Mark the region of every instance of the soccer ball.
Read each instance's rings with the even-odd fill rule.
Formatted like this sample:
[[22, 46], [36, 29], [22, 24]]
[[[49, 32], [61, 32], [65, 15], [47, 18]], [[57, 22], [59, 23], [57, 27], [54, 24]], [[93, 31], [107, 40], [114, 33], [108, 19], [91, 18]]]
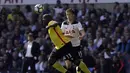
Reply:
[[42, 12], [44, 8], [42, 4], [36, 4], [34, 8], [34, 11], [37, 13], [42, 13]]

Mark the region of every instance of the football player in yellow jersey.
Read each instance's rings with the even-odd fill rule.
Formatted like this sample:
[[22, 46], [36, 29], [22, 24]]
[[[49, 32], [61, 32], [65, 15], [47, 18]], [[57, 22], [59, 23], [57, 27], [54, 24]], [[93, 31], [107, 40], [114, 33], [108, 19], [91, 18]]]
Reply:
[[70, 39], [63, 34], [61, 29], [60, 28], [60, 27], [57, 22], [53, 20], [52, 16], [48, 14], [44, 14], [46, 15], [43, 15], [43, 20], [42, 18], [44, 26], [45, 24], [47, 25], [46, 28], [48, 29], [48, 33], [50, 37], [51, 40], [55, 46], [55, 48], [50, 55], [49, 59], [48, 60], [49, 65], [53, 67], [62, 73], [71, 73], [65, 69], [61, 64], [57, 62], [58, 60], [64, 58], [62, 57], [68, 54], [69, 54], [71, 55], [73, 59], [73, 63], [78, 66], [79, 66], [81, 70], [85, 73], [90, 73], [90, 72], [84, 62], [83, 62], [79, 59], [77, 59], [74, 55], [77, 53], [73, 52], [74, 48], [73, 50], [72, 45]]

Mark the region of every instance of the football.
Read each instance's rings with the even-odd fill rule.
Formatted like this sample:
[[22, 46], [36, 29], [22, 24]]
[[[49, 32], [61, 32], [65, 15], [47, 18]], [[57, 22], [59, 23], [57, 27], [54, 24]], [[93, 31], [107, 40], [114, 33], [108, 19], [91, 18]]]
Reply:
[[34, 7], [34, 11], [37, 13], [42, 13], [42, 12], [44, 8], [42, 4], [36, 4]]

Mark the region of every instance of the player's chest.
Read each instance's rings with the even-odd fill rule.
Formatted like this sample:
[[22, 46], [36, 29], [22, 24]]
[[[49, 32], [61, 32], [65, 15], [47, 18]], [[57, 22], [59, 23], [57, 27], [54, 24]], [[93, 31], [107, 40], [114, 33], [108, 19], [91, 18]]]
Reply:
[[69, 25], [65, 25], [65, 30], [70, 30], [77, 31], [78, 29], [78, 28], [77, 24], [67, 24]]

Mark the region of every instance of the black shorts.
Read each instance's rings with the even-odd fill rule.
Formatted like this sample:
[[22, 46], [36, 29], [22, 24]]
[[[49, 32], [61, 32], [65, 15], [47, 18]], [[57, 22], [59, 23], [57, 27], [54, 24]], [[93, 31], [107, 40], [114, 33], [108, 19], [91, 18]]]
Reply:
[[[72, 54], [68, 53], [68, 54], [64, 56], [64, 60], [71, 60], [72, 61], [76, 59], [82, 59], [82, 54], [81, 47], [79, 46], [75, 47], [73, 47], [73, 51], [70, 53]], [[73, 54], [73, 58], [72, 56]]]
[[71, 53], [72, 50], [69, 50], [73, 47], [72, 46], [71, 42], [68, 43], [64, 46], [58, 50], [54, 49], [53, 50], [50, 55], [49, 58], [49, 60], [55, 59], [55, 61], [62, 58], [69, 53]]

